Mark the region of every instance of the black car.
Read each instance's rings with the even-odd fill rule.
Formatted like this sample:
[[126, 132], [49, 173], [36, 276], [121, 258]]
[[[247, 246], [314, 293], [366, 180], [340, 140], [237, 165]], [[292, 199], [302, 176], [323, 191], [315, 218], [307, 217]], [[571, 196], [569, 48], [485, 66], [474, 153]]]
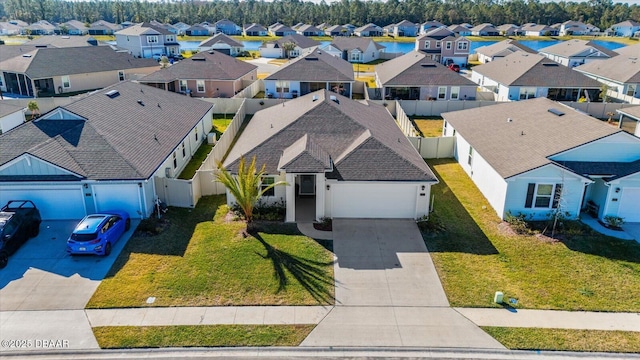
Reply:
[[16, 251], [23, 244], [29, 239], [38, 235], [41, 218], [39, 211], [33, 202], [29, 200], [12, 200], [0, 209], [0, 269], [5, 267], [8, 262], [8, 257]]

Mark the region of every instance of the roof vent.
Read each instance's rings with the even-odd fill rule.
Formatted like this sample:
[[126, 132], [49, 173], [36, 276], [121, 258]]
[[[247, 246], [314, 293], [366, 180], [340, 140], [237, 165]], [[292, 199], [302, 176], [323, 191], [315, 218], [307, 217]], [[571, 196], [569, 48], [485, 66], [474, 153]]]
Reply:
[[316, 61], [319, 59], [316, 57], [307, 57], [304, 59], [311, 61]]
[[47, 45], [37, 45], [34, 47], [39, 48], [47, 48]]
[[549, 112], [557, 116], [561, 116], [565, 115], [565, 113], [557, 109], [553, 108], [549, 108], [548, 111]]
[[119, 91], [117, 90], [111, 90], [107, 92], [106, 91], [105, 95], [110, 98], [114, 98], [120, 95]]
[[206, 59], [202, 57], [192, 57], [191, 60], [194, 61], [206, 61]]
[[507, 118], [507, 123], [509, 123], [513, 122], [513, 119], [511, 118]]
[[33, 56], [30, 54], [23, 54], [22, 57], [26, 58], [30, 58]]
[[142, 100], [137, 100], [137, 103], [141, 105], [141, 106], [145, 106]]
[[559, 65], [556, 63], [543, 63], [543, 66], [553, 67], [557, 67]]
[[423, 67], [428, 67], [435, 68], [436, 66], [435, 64], [431, 63], [421, 63], [423, 64], [419, 64]]
[[334, 102], [339, 104], [339, 101], [336, 96], [332, 95], [331, 94], [330, 99], [331, 101], [335, 101]]
[[208, 51], [209, 54], [213, 54], [216, 53], [212, 50]]
[[315, 94], [312, 98], [313, 103], [314, 102], [318, 100], [318, 96], [316, 95]]
[[65, 39], [70, 39], [70, 37], [68, 36], [63, 36], [60, 38]]

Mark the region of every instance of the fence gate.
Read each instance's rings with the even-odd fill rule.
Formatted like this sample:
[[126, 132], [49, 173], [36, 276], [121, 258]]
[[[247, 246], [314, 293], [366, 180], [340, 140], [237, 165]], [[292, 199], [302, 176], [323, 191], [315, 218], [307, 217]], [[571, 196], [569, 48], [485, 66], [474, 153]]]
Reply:
[[156, 188], [156, 192], [162, 202], [169, 206], [184, 207], [188, 207], [192, 208], [195, 207], [196, 202], [193, 191], [192, 180], [173, 179], [160, 177], [155, 177], [154, 180]]

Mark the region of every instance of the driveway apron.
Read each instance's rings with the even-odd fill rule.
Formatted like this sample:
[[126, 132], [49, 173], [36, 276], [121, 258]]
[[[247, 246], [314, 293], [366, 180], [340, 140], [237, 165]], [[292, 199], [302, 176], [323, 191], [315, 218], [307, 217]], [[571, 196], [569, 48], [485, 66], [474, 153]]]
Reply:
[[500, 344], [467, 319], [450, 307], [430, 256], [415, 222], [409, 219], [333, 219], [334, 252], [337, 259], [334, 268], [336, 287], [336, 306], [303, 342], [301, 346], [413, 346], [481, 348], [504, 348]]

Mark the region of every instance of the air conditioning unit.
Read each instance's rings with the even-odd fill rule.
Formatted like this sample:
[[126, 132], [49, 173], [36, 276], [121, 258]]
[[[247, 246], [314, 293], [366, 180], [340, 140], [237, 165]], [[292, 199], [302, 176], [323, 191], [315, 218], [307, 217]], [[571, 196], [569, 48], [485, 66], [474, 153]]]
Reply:
[[166, 167], [165, 170], [165, 176], [168, 178], [173, 178], [174, 174], [173, 176], [173, 169], [170, 167]]

